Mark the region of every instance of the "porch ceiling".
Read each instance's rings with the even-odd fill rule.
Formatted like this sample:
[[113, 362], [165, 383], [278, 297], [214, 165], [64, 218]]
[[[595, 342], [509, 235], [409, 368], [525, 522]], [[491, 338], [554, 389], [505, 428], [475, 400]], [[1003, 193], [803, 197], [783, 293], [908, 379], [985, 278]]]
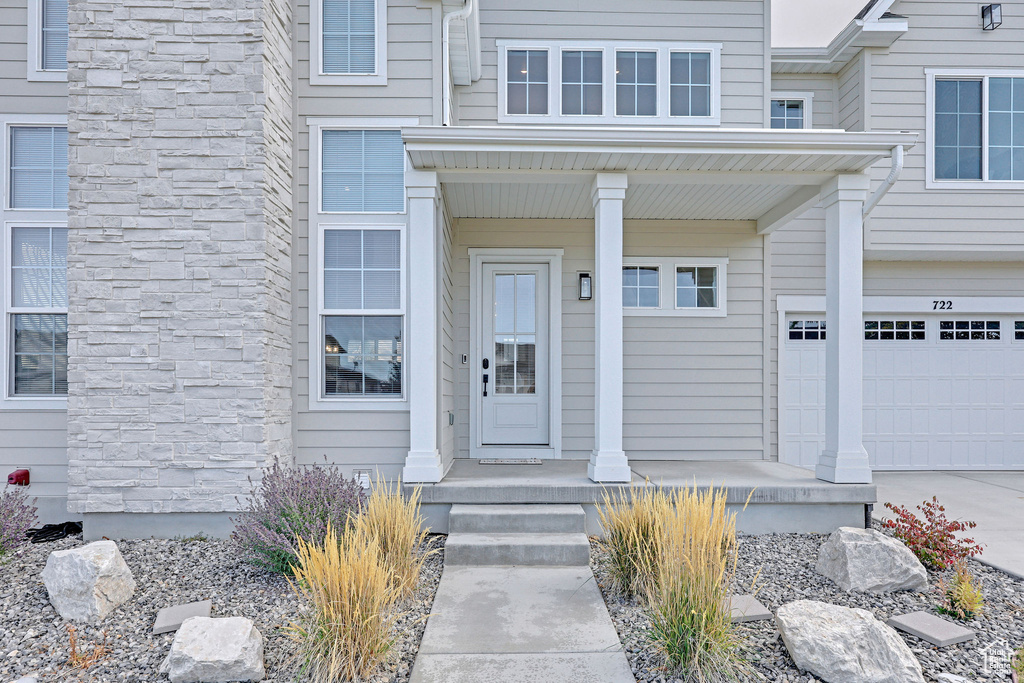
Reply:
[[757, 220], [786, 203], [806, 203], [814, 189], [835, 174], [862, 172], [879, 160], [890, 156], [895, 146], [911, 147], [916, 141], [915, 133], [867, 133], [815, 130], [713, 129], [630, 129], [599, 127], [410, 127], [402, 130], [413, 168], [438, 173], [451, 212], [455, 217], [502, 218], [592, 218], [591, 184], [596, 173], [625, 173], [630, 176], [623, 217], [637, 219], [684, 219]]

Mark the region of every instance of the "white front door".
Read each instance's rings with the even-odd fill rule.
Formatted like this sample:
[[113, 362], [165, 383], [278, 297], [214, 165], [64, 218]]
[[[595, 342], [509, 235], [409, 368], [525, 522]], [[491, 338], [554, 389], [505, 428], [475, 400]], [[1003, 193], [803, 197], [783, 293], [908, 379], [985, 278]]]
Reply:
[[549, 377], [550, 332], [549, 303], [550, 267], [548, 263], [483, 263], [481, 273], [480, 348], [476, 350], [476, 371], [480, 376], [480, 441], [482, 446], [545, 446], [550, 444]]

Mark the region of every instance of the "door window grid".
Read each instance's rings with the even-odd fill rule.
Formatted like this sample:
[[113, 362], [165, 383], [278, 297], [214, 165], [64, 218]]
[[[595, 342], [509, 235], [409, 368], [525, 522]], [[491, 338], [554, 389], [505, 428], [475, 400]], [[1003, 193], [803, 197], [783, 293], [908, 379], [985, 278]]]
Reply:
[[940, 340], [996, 341], [1001, 339], [1000, 321], [986, 320], [941, 320], [939, 324]]
[[507, 115], [546, 115], [548, 111], [548, 50], [508, 50], [507, 55]]
[[536, 275], [528, 273], [514, 274], [495, 274], [494, 280], [494, 394], [536, 394]]
[[711, 54], [706, 52], [672, 52], [670, 56], [670, 116], [694, 116], [705, 117], [711, 115]]
[[1015, 324], [1014, 337], [1015, 341], [1024, 341], [1024, 321], [1015, 321], [1014, 326]]
[[676, 268], [676, 308], [714, 308], [718, 307], [717, 294], [717, 267], [712, 266], [704, 267], [691, 267], [681, 266]]
[[864, 323], [864, 339], [870, 341], [905, 341], [910, 340], [917, 341], [926, 340], [925, 320], [871, 320]]
[[771, 102], [770, 125], [771, 129], [804, 129], [804, 101], [797, 99], [775, 99]]
[[622, 289], [623, 308], [658, 308], [660, 304], [659, 284], [660, 280], [660, 270], [658, 266], [623, 266], [622, 271], [623, 282]]
[[657, 51], [617, 51], [616, 56], [616, 116], [657, 116]]
[[595, 115], [599, 116], [603, 114], [603, 53], [597, 50], [562, 51], [562, 68], [561, 111], [563, 115]]
[[789, 340], [802, 340], [826, 340], [826, 320], [798, 320], [796, 321], [790, 321], [788, 325], [789, 329]]

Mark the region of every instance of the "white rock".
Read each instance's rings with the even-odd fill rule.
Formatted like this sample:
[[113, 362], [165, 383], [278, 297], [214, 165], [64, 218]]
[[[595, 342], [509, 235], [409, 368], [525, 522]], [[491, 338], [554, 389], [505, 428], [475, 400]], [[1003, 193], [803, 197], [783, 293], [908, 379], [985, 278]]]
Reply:
[[974, 683], [972, 680], [958, 675], [947, 673], [939, 673], [936, 679], [938, 683]]
[[901, 590], [926, 590], [928, 586], [927, 572], [921, 563], [902, 542], [871, 529], [862, 529], [851, 527], [841, 527], [834, 532], [820, 548], [816, 568], [817, 572], [831, 579], [844, 590], [879, 594]]
[[65, 619], [77, 621], [100, 621], [116, 608], [132, 597], [136, 587], [132, 574], [114, 542], [106, 540], [67, 550], [51, 552], [41, 576], [54, 608]]
[[240, 617], [221, 618], [191, 617], [183, 622], [172, 643], [170, 652], [160, 668], [160, 672], [169, 675], [172, 683], [201, 683], [236, 681], [258, 681], [264, 678], [264, 639], [251, 620]]
[[809, 672], [829, 683], [924, 683], [921, 666], [909, 648], [895, 630], [874, 618], [869, 612], [808, 600], [801, 600], [784, 605], [777, 610], [775, 619], [785, 644], [794, 661], [801, 670]]

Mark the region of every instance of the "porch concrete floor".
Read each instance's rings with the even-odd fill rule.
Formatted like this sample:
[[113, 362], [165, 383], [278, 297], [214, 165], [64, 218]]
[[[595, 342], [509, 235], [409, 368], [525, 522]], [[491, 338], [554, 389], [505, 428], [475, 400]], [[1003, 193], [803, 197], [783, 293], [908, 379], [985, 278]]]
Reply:
[[945, 508], [947, 518], [977, 522], [977, 527], [963, 534], [981, 543], [985, 548], [978, 560], [1011, 574], [1024, 579], [1024, 471], [946, 471], [942, 472], [876, 472], [874, 478], [878, 491], [878, 501], [872, 513], [876, 519], [894, 516], [882, 505], [886, 502], [902, 505], [915, 512], [915, 507], [935, 496]]

